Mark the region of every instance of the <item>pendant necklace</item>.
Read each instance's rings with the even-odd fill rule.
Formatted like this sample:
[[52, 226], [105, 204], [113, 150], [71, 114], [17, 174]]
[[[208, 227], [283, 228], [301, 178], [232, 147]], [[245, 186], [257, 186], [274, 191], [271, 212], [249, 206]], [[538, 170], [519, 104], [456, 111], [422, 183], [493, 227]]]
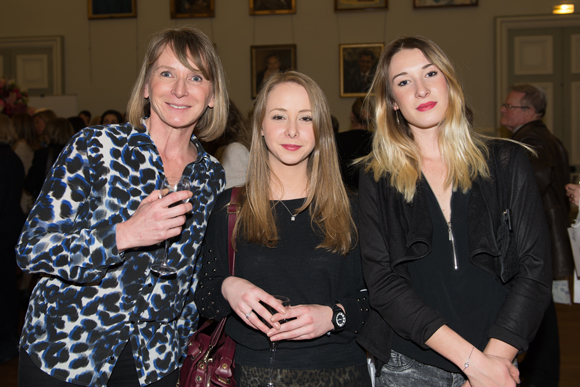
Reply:
[[278, 199], [278, 203], [281, 203], [291, 216], [291, 221], [295, 222], [297, 214], [291, 212], [289, 209], [282, 200], [283, 199], [279, 199], [278, 196], [273, 193], [274, 196]]

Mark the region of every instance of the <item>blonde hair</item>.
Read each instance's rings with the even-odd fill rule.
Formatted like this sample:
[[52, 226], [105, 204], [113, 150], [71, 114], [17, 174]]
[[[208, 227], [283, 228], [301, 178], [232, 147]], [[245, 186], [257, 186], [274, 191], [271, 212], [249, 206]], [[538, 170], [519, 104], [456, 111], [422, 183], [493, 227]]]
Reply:
[[486, 137], [474, 132], [466, 116], [466, 105], [461, 85], [451, 62], [445, 54], [434, 42], [420, 36], [411, 36], [394, 40], [381, 54], [371, 89], [376, 98], [376, 108], [375, 112], [376, 132], [373, 139], [372, 152], [358, 161], [365, 164], [365, 171], [373, 170], [375, 181], [390, 173], [390, 184], [402, 194], [407, 202], [411, 202], [415, 194], [417, 185], [421, 178], [421, 154], [408, 124], [400, 112], [394, 109], [394, 99], [388, 72], [391, 61], [395, 54], [403, 50], [419, 49], [429, 61], [441, 71], [447, 81], [449, 98], [447, 111], [440, 125], [438, 144], [443, 159], [448, 169], [445, 186], [452, 186], [453, 190], [461, 189], [464, 193], [471, 188], [473, 180], [479, 176], [489, 179], [489, 170], [487, 164], [488, 150]]
[[264, 119], [267, 101], [269, 94], [275, 86], [285, 83], [294, 83], [303, 87], [307, 93], [310, 101], [315, 142], [315, 147], [308, 159], [307, 170], [309, 181], [308, 195], [304, 203], [297, 211], [302, 212], [308, 207], [313, 224], [324, 234], [324, 240], [318, 247], [345, 255], [356, 243], [356, 230], [351, 213], [350, 202], [343, 184], [340, 172], [328, 104], [324, 94], [317, 84], [306, 75], [293, 71], [274, 74], [265, 81], [255, 101], [252, 128], [253, 132], [246, 184], [242, 189], [239, 196], [240, 210], [236, 226], [246, 241], [272, 247], [276, 246], [278, 238], [276, 223], [270, 200], [271, 173], [268, 148], [261, 134], [262, 123]]
[[149, 43], [138, 78], [134, 86], [127, 108], [128, 121], [134, 126], [142, 128], [141, 118], [150, 114], [150, 100], [144, 98], [144, 90], [151, 74], [152, 69], [156, 61], [167, 46], [171, 49], [182, 65], [193, 71], [190, 61], [197, 67], [204, 77], [213, 84], [214, 108], [207, 108], [198, 121], [195, 127], [195, 132], [203, 141], [210, 141], [219, 137], [224, 131], [228, 113], [228, 97], [222, 65], [212, 43], [206, 35], [198, 29], [190, 26], [182, 26], [163, 30], [153, 35]]

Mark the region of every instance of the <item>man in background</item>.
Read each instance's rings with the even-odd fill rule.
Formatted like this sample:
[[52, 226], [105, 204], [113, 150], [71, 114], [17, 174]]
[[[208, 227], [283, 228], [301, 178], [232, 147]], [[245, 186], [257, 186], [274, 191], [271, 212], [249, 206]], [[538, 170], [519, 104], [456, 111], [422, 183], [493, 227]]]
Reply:
[[[512, 139], [528, 145], [535, 151], [536, 155], [529, 154], [531, 162], [540, 192], [546, 217], [549, 225], [551, 237], [553, 279], [563, 279], [573, 274], [574, 265], [570, 241], [567, 229], [569, 225], [569, 204], [566, 197], [565, 186], [569, 180], [569, 167], [567, 153], [561, 142], [548, 129], [542, 120], [546, 111], [547, 101], [545, 93], [533, 85], [527, 84], [513, 85], [500, 110], [501, 114], [500, 124], [513, 132]], [[523, 386], [557, 387], [559, 380], [560, 352], [557, 320], [553, 300], [549, 306], [535, 338], [531, 343], [520, 368]]]

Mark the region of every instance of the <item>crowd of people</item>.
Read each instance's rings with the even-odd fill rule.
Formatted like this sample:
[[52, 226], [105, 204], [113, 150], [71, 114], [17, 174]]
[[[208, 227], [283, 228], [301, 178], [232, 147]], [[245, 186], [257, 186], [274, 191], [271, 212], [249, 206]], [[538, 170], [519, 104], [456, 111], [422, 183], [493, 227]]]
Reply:
[[[352, 130], [336, 134], [324, 91], [308, 76], [293, 70], [278, 72], [265, 78], [247, 118], [228, 97], [223, 69], [212, 42], [199, 29], [175, 26], [152, 36], [125, 114], [109, 109], [97, 118], [84, 110], [73, 120], [59, 117], [49, 110], [9, 117], [0, 115], [0, 151], [5, 162], [0, 223], [3, 259], [7, 257], [2, 276], [4, 311], [17, 309], [16, 263], [22, 272], [21, 293], [30, 300], [18, 344], [16, 312], [2, 322], [3, 357], [19, 356], [19, 386], [176, 386], [188, 339], [202, 319], [228, 318], [225, 331], [236, 343], [234, 379], [238, 386], [474, 386], [557, 385], [558, 374], [535, 374], [536, 365], [518, 371], [517, 355], [532, 349], [554, 317], [551, 279], [572, 275], [568, 257], [560, 264], [552, 241], [567, 229], [560, 216], [568, 213], [567, 200], [578, 203], [580, 185], [567, 185], [565, 150], [541, 123], [546, 103], [538, 88], [515, 87], [502, 107], [502, 124], [515, 133], [511, 141], [478, 134], [452, 62], [434, 42], [417, 35], [396, 39], [383, 50], [368, 86], [369, 96], [355, 100], [351, 115]], [[228, 207], [237, 193], [238, 214], [233, 230], [228, 224]], [[228, 248], [231, 243], [236, 251], [235, 276], [229, 273]], [[173, 273], [158, 272], [153, 265], [165, 258]], [[186, 180], [190, 189], [167, 191], [164, 181], [173, 187]], [[529, 141], [534, 130], [544, 136], [541, 141]], [[278, 343], [274, 363], [271, 343]], [[555, 208], [558, 203], [558, 221], [551, 219]]]

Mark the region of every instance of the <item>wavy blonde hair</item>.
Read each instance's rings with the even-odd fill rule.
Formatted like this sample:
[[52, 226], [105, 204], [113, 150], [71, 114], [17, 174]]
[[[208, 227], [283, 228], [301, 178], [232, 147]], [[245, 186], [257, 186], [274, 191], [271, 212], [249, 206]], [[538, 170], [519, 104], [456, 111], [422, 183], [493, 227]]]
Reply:
[[419, 49], [429, 61], [441, 71], [447, 81], [449, 98], [447, 111], [439, 129], [438, 143], [442, 157], [448, 169], [445, 185], [447, 187], [451, 185], [454, 191], [460, 188], [464, 193], [471, 188], [473, 180], [480, 176], [489, 179], [489, 170], [487, 164], [488, 150], [486, 137], [475, 132], [466, 115], [466, 105], [461, 85], [451, 62], [445, 54], [434, 42], [419, 36], [411, 36], [397, 39], [390, 43], [382, 52], [370, 91], [376, 96], [376, 106], [375, 113], [376, 129], [371, 153], [358, 161], [365, 164], [365, 171], [373, 170], [376, 181], [387, 174], [390, 174], [390, 184], [402, 194], [407, 202], [411, 202], [415, 194], [417, 185], [421, 178], [421, 154], [408, 124], [400, 112], [395, 110], [392, 86], [389, 80], [389, 67], [394, 55], [403, 50]]
[[273, 75], [265, 81], [255, 101], [252, 128], [253, 133], [246, 184], [242, 189], [239, 196], [240, 210], [236, 226], [246, 241], [273, 247], [277, 245], [278, 237], [276, 223], [270, 200], [271, 179], [277, 179], [270, 169], [268, 148], [261, 134], [262, 125], [265, 115], [267, 101], [269, 94], [275, 86], [285, 83], [295, 83], [305, 88], [310, 101], [315, 142], [315, 147], [308, 159], [307, 170], [309, 181], [308, 197], [298, 211], [301, 212], [308, 208], [313, 222], [312, 228], [317, 227], [324, 234], [324, 239], [318, 247], [344, 255], [356, 245], [356, 231], [351, 212], [350, 202], [343, 184], [339, 167], [329, 108], [324, 94], [318, 85], [306, 75], [293, 71]]
[[188, 26], [179, 26], [181, 27], [169, 28], [158, 32], [151, 37], [141, 69], [132, 91], [127, 107], [128, 122], [137, 127], [142, 128], [141, 118], [150, 115], [150, 100], [144, 98], [144, 90], [151, 74], [154, 64], [166, 47], [171, 49], [182, 65], [193, 71], [190, 60], [195, 64], [205, 78], [212, 82], [214, 101], [214, 108], [206, 108], [195, 127], [195, 132], [201, 140], [208, 141], [216, 139], [223, 133], [228, 115], [228, 95], [222, 65], [219, 57], [215, 51], [213, 44], [203, 32], [196, 28]]

